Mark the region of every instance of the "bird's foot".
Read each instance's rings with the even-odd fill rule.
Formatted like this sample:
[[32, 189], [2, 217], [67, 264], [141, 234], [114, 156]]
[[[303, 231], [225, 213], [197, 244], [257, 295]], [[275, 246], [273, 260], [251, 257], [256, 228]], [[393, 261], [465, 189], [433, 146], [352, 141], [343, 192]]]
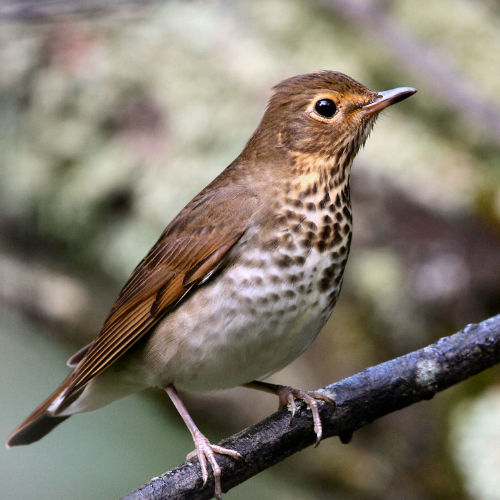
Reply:
[[242, 458], [242, 455], [236, 451], [212, 444], [202, 433], [198, 431], [193, 436], [195, 448], [192, 452], [187, 455], [187, 460], [197, 456], [198, 457], [202, 473], [203, 485], [204, 487], [208, 479], [208, 475], [207, 460], [210, 465], [214, 476], [215, 488], [215, 497], [220, 500], [222, 496], [221, 477], [221, 470], [219, 465], [216, 460], [215, 453], [231, 456], [232, 457], [238, 459]]
[[335, 405], [335, 401], [321, 392], [301, 390], [286, 386], [276, 386], [279, 399], [279, 409], [281, 409], [288, 405], [289, 405], [291, 413], [291, 421], [294, 417], [296, 412], [296, 399], [304, 401], [309, 407], [312, 414], [314, 430], [316, 437], [315, 447], [318, 446], [322, 438], [322, 425], [318, 407], [318, 400], [322, 400], [331, 404]]

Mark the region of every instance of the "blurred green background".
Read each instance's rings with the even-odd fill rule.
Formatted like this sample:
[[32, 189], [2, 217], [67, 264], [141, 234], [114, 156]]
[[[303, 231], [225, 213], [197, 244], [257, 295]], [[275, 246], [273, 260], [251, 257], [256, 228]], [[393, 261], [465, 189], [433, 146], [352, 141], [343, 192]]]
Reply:
[[[261, 118], [272, 85], [289, 76], [322, 69], [342, 70], [377, 91], [404, 85], [419, 87], [419, 94], [384, 113], [354, 166], [352, 183], [355, 224], [353, 246], [340, 301], [320, 337], [304, 355], [272, 380], [312, 389], [427, 344], [462, 327], [500, 312], [500, 4], [490, 0], [355, 1], [327, 0], [112, 2], [107, 0], [34, 2], [22, 0], [0, 3], [0, 408], [0, 427], [4, 438], [66, 375], [65, 359], [95, 336], [120, 286], [169, 220], [237, 155]], [[424, 402], [385, 418], [357, 432], [348, 446], [332, 438], [285, 461], [230, 492], [226, 498], [300, 499], [500, 499], [500, 370], [496, 367]], [[0, 451], [0, 498], [116, 498], [184, 460], [193, 443], [166, 395], [153, 391], [122, 400], [97, 412], [73, 417], [42, 441], [31, 446]], [[276, 408], [276, 398], [242, 389], [184, 398], [200, 427], [215, 441], [260, 419]]]

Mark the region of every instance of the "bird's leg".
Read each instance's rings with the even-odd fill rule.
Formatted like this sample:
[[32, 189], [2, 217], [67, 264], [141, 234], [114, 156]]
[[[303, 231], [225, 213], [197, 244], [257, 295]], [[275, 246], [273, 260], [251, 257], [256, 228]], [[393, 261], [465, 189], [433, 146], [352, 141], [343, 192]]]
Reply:
[[179, 396], [174, 386], [170, 384], [165, 390], [169, 396], [183, 420], [191, 433], [195, 446], [195, 450], [187, 455], [187, 461], [197, 455], [202, 472], [203, 486], [205, 486], [208, 478], [207, 461], [209, 462], [213, 472], [215, 485], [215, 498], [220, 499], [222, 495], [221, 480], [221, 470], [215, 458], [215, 453], [228, 455], [234, 458], [242, 458], [241, 454], [234, 450], [228, 449], [217, 445], [211, 444], [209, 440], [203, 435], [194, 422]]
[[322, 438], [322, 425], [318, 409], [318, 399], [319, 399], [335, 405], [335, 401], [321, 392], [311, 391], [306, 391], [286, 386], [260, 381], [253, 381], [244, 385], [244, 387], [263, 391], [278, 395], [279, 399], [279, 410], [289, 404], [291, 413], [292, 420], [296, 412], [296, 406], [295, 399], [304, 400], [311, 410], [316, 438], [315, 446], [318, 446]]

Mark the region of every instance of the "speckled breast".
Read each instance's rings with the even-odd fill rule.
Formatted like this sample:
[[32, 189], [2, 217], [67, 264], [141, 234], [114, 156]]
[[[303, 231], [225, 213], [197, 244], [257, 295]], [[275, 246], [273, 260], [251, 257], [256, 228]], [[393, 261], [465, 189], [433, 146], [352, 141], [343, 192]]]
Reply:
[[[161, 384], [174, 383], [178, 388], [193, 391], [205, 391], [236, 386], [268, 375], [284, 367], [296, 358], [311, 344], [330, 315], [339, 294], [351, 239], [351, 216], [348, 183], [331, 187], [314, 182], [302, 189], [289, 189], [286, 197], [274, 201], [267, 212], [264, 225], [253, 226], [238, 245], [231, 263], [219, 274], [205, 283], [187, 299], [183, 307], [168, 315], [159, 327], [167, 339], [174, 330], [180, 342], [172, 347], [172, 355], [163, 348], [153, 348], [152, 352], [164, 352], [164, 361], [161, 368]], [[154, 337], [155, 341], [169, 345], [159, 334]], [[170, 378], [170, 373], [175, 373], [175, 378]]]

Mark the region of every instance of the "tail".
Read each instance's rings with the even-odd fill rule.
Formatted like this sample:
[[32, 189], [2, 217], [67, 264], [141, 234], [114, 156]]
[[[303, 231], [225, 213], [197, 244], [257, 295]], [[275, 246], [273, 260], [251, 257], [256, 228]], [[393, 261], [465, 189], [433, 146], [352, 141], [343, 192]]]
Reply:
[[47, 434], [54, 428], [68, 418], [69, 416], [56, 417], [46, 413], [34, 419], [30, 417], [13, 431], [13, 432], [9, 437], [6, 446], [8, 448], [20, 445], [27, 445], [39, 440]]
[[[9, 437], [5, 446], [9, 447], [29, 444], [40, 439], [72, 414], [95, 410], [127, 395], [145, 389], [148, 385], [142, 380], [132, 382], [111, 370], [107, 370], [91, 380], [83, 387], [75, 391], [71, 389], [74, 378], [74, 372], [70, 373], [58, 388], [37, 408], [33, 411], [31, 415], [16, 428]], [[79, 353], [71, 358], [71, 361], [75, 358]]]
[[[70, 384], [72, 375], [71, 373], [54, 392], [29, 415], [10, 435], [6, 444], [7, 449], [13, 446], [30, 444], [39, 440], [47, 434], [54, 428], [68, 418], [71, 415], [61, 416], [55, 415], [55, 412], [61, 410], [64, 402], [64, 407], [67, 407], [67, 401], [63, 398], [63, 394]], [[92, 344], [88, 344], [77, 352], [68, 360], [67, 365], [72, 368], [75, 368], [79, 362], [83, 359]], [[76, 397], [72, 397], [70, 403], [79, 395], [75, 395]], [[53, 404], [57, 409], [51, 408]], [[54, 403], [59, 400], [57, 405]]]
[[[142, 380], [133, 383], [126, 374], [123, 379], [121, 374], [109, 369], [88, 382], [84, 387], [74, 390], [72, 388], [75, 371], [71, 372], [58, 388], [39, 406], [11, 433], [6, 444], [8, 448], [13, 446], [29, 444], [39, 440], [72, 414], [94, 410], [132, 393], [145, 389], [148, 385]], [[69, 366], [74, 367], [84, 358], [89, 346], [86, 346], [68, 360]]]
[[54, 428], [70, 416], [58, 416], [49, 411], [50, 406], [61, 396], [69, 384], [69, 376], [59, 387], [56, 391], [52, 394], [25, 419], [10, 435], [6, 444], [7, 448], [20, 445], [26, 445], [37, 441], [50, 432]]

